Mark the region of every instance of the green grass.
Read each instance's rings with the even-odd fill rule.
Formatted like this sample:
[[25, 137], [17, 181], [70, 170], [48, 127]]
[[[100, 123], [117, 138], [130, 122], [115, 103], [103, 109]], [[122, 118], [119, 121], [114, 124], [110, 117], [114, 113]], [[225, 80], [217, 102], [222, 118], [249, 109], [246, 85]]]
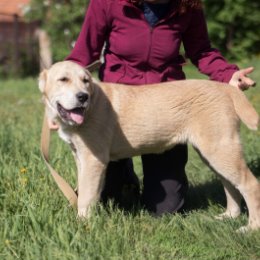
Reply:
[[[216, 259], [253, 260], [260, 259], [260, 232], [254, 232], [244, 235], [238, 234], [234, 231], [247, 222], [246, 208], [243, 214], [237, 220], [216, 221], [213, 216], [222, 212], [225, 206], [225, 197], [219, 181], [213, 174], [201, 161], [197, 154], [190, 147], [187, 171], [191, 187], [189, 191], [186, 214], [166, 215], [160, 218], [154, 218], [141, 208], [135, 211], [125, 212], [115, 207], [98, 205], [89, 221], [80, 221], [76, 219], [76, 212], [70, 207], [56, 186], [41, 158], [39, 148], [40, 133], [43, 108], [35, 79], [0, 81], [0, 113], [1, 119], [0, 132], [0, 259], [7, 260], [11, 259], [34, 260], [46, 259], [51, 260], [82, 259], [109, 260], [130, 259], [139, 260], [178, 259], [182, 260], [195, 259], [211, 260]], [[54, 135], [53, 140], [52, 163], [55, 167], [70, 183], [75, 185], [75, 166], [68, 147]], [[260, 176], [260, 132], [252, 132], [242, 126], [241, 133], [247, 162], [254, 173]], [[260, 113], [260, 89], [256, 87], [246, 93]], [[260, 83], [260, 60], [254, 61], [256, 69], [252, 77]], [[141, 178], [141, 167], [139, 158], [135, 158], [135, 167], [138, 174]], [[193, 69], [186, 69], [189, 78], [199, 76]]]

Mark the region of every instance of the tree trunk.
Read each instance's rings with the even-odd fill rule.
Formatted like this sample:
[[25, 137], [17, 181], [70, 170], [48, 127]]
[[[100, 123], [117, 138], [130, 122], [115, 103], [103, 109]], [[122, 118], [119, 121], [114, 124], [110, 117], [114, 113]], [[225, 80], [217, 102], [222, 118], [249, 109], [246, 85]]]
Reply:
[[51, 40], [46, 31], [41, 29], [39, 29], [38, 31], [37, 29], [37, 34], [39, 42], [39, 46], [40, 66], [40, 70], [47, 69], [52, 65], [52, 59], [51, 44]]

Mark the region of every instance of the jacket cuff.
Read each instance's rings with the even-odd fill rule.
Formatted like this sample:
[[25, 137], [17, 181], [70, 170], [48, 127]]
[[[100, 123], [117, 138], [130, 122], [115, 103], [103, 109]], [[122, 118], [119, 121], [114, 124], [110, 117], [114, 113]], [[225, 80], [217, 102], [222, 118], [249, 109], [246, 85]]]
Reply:
[[229, 82], [235, 72], [239, 70], [239, 69], [237, 66], [236, 68], [227, 70], [228, 71], [223, 72], [222, 77], [223, 78], [219, 80], [219, 81], [227, 83]]

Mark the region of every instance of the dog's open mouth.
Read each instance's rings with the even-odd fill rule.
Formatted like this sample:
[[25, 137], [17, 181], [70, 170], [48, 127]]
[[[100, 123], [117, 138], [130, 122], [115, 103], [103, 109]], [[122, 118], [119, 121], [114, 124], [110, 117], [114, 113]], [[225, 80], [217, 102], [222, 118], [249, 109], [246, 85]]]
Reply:
[[84, 107], [78, 107], [71, 110], [68, 110], [63, 107], [63, 106], [58, 103], [57, 104], [57, 108], [60, 115], [62, 119], [64, 119], [66, 121], [72, 121], [77, 124], [79, 125], [83, 123], [84, 119], [84, 116], [86, 108]]

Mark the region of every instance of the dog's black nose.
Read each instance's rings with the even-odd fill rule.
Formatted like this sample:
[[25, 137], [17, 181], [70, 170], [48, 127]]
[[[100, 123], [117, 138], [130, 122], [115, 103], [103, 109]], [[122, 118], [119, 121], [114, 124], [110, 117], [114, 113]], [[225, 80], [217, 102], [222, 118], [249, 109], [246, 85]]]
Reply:
[[87, 93], [81, 92], [80, 92], [76, 94], [77, 99], [82, 103], [86, 102], [87, 101], [89, 97]]

